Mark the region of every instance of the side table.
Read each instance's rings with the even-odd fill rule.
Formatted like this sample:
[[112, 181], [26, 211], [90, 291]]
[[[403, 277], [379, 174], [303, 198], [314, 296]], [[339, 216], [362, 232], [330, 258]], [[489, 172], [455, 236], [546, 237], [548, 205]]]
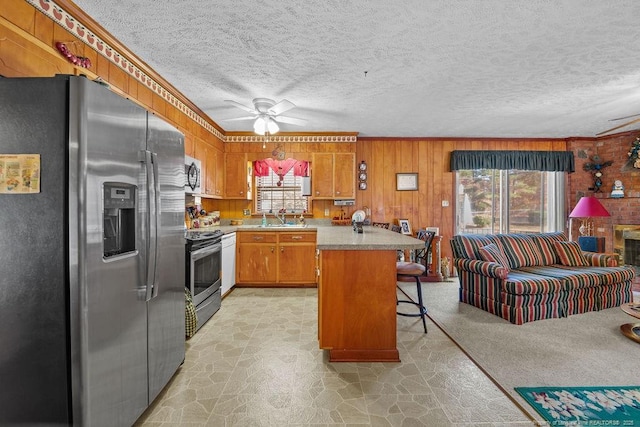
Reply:
[[[640, 323], [628, 323], [620, 326], [620, 329], [623, 334], [634, 341], [640, 343]], [[622, 304], [620, 307], [624, 312], [636, 318], [640, 319], [640, 303], [634, 303], [630, 303]]]

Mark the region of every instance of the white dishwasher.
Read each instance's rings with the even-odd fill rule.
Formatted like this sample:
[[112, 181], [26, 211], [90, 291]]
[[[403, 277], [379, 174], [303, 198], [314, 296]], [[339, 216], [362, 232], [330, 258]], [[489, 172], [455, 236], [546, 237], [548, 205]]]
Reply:
[[222, 238], [222, 272], [221, 295], [224, 296], [235, 284], [236, 266], [236, 232], [224, 234]]

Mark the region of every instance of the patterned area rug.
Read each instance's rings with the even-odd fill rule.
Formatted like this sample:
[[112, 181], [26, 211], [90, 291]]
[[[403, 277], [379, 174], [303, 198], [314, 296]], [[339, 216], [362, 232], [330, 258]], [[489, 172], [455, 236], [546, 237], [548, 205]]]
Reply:
[[515, 389], [550, 425], [579, 426], [609, 425], [614, 426], [640, 426], [640, 386], [609, 386], [605, 387], [516, 387]]

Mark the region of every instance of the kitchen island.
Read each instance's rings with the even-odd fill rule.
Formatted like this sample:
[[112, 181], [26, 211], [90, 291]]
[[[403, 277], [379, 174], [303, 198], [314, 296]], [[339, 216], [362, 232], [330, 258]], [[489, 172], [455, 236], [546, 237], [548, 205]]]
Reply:
[[424, 248], [424, 241], [381, 228], [365, 226], [363, 233], [358, 234], [349, 227], [318, 227], [317, 246], [319, 251], [318, 312], [318, 335], [320, 348], [329, 350], [329, 360], [333, 362], [400, 362], [396, 341], [396, 268], [397, 250], [411, 250]]
[[231, 226], [225, 225], [213, 227], [226, 233], [235, 232], [264, 233], [300, 231], [317, 231], [318, 267], [318, 330], [319, 348], [328, 350], [330, 361], [396, 362], [400, 361], [396, 343], [396, 268], [397, 250], [408, 250], [423, 249], [424, 241], [385, 229], [368, 226], [363, 227], [364, 233], [357, 233], [349, 226], [332, 226], [328, 224], [312, 223], [297, 227], [271, 225], [265, 228], [253, 223], [248, 225]]

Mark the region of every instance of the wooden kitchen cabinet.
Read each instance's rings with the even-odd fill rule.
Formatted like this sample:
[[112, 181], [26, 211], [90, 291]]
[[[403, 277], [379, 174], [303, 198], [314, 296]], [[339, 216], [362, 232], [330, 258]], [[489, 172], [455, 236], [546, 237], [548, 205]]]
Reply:
[[334, 156], [334, 196], [339, 199], [341, 198], [350, 199], [355, 198], [356, 172], [355, 157], [355, 153], [336, 153]]
[[201, 140], [197, 140], [194, 149], [194, 157], [201, 161], [201, 197], [221, 198], [223, 193], [223, 181], [224, 169], [223, 152]]
[[279, 257], [278, 264], [278, 282], [282, 284], [316, 284], [316, 233], [280, 232], [279, 237], [278, 253]]
[[314, 153], [312, 156], [312, 194], [315, 199], [350, 199], [355, 198], [355, 184], [356, 180], [355, 161], [355, 153]]
[[251, 186], [252, 168], [250, 162], [248, 162], [246, 153], [225, 153], [225, 184], [224, 199], [240, 199], [251, 200]]
[[282, 286], [303, 287], [316, 285], [316, 230], [292, 231], [244, 231], [240, 228], [237, 233], [237, 241], [236, 286]]
[[274, 232], [237, 232], [236, 280], [236, 285], [249, 283], [254, 284], [271, 284], [277, 282], [277, 234]]

